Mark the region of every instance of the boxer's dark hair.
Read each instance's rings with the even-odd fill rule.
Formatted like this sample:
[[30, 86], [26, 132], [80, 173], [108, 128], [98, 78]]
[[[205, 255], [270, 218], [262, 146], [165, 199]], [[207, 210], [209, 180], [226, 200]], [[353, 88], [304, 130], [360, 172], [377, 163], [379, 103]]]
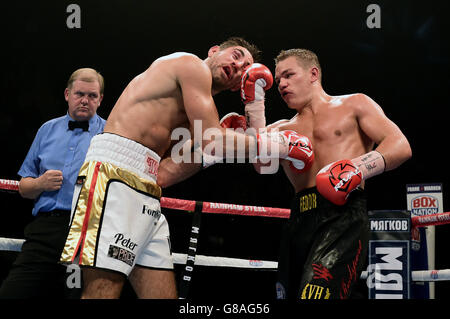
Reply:
[[226, 49], [226, 48], [235, 46], [239, 46], [243, 47], [249, 51], [252, 56], [255, 63], [260, 61], [261, 57], [261, 52], [256, 45], [250, 43], [241, 37], [230, 37], [219, 45], [220, 50]]

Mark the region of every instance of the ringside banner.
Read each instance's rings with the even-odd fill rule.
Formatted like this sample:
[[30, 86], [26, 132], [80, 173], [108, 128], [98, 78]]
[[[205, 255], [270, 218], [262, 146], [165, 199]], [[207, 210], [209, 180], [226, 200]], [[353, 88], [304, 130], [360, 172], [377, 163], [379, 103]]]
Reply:
[[[406, 184], [407, 196], [407, 208], [411, 213], [411, 217], [418, 216], [425, 216], [444, 212], [443, 207], [442, 183], [428, 183], [426, 184]], [[435, 226], [428, 226], [430, 227], [413, 228], [411, 232], [411, 252], [412, 270], [418, 270], [435, 269]], [[412, 284], [412, 298], [419, 299], [434, 299], [434, 283], [418, 282]]]
[[368, 295], [369, 299], [410, 299], [410, 256], [409, 252], [410, 248], [410, 232], [411, 224], [410, 215], [408, 211], [386, 210], [378, 210], [376, 211], [369, 211], [369, 220], [371, 233], [371, 237], [369, 241], [368, 262], [369, 262], [368, 271], [367, 284], [369, 291]]

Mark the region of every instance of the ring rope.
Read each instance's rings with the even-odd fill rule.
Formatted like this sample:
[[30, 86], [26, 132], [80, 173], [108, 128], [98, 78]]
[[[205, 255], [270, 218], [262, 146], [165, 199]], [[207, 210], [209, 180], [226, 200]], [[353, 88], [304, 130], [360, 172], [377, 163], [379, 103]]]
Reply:
[[[209, 213], [228, 214], [248, 216], [276, 217], [281, 218], [289, 218], [290, 213], [290, 209], [268, 207], [222, 203], [208, 202], [203, 202], [202, 213]], [[160, 202], [162, 208], [186, 211], [195, 211], [196, 201], [192, 200], [178, 199], [165, 197], [161, 197]], [[14, 180], [0, 179], [0, 190], [2, 190], [18, 192], [19, 188], [19, 182]]]
[[[441, 270], [425, 270], [411, 271], [411, 280], [415, 282], [429, 282], [442, 281], [446, 281], [450, 280], [450, 269], [445, 269]], [[365, 280], [369, 277], [369, 273], [366, 269], [366, 271], [362, 271], [360, 278], [361, 279]]]
[[415, 216], [411, 218], [413, 227], [417, 227], [434, 226], [448, 224], [450, 223], [450, 212], [445, 212], [443, 213], [439, 213], [421, 216]]
[[[204, 266], [222, 267], [241, 268], [247, 268], [271, 270], [277, 270], [278, 263], [274, 261], [256, 260], [236, 259], [238, 258], [221, 257], [200, 255], [196, 255], [195, 261], [195, 265]], [[0, 237], [0, 251], [20, 252], [25, 239], [19, 239]], [[174, 263], [184, 265], [187, 261], [187, 254], [175, 253], [171, 253], [174, 257]]]
[[[290, 209], [268, 207], [245, 205], [209, 202], [203, 202], [202, 213], [208, 213], [231, 214], [237, 215], [270, 217], [289, 218], [290, 213]], [[421, 227], [441, 225], [450, 223], [450, 212], [446, 212], [421, 216], [414, 216], [410, 219], [413, 227]], [[186, 211], [195, 211], [196, 201], [192, 200], [178, 199], [165, 197], [161, 197], [161, 208]], [[0, 190], [18, 192], [18, 188], [19, 182], [14, 180], [0, 179]]]
[[14, 191], [19, 191], [19, 182], [14, 180], [12, 180], [0, 179], [0, 189]]

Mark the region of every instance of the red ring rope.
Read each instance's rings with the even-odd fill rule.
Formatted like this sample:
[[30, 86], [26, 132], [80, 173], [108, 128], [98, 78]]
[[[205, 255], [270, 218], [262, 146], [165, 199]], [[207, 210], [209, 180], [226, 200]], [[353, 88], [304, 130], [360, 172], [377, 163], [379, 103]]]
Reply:
[[[233, 204], [209, 202], [203, 202], [202, 213], [213, 213], [230, 214], [250, 216], [279, 217], [277, 218], [289, 218], [290, 213], [290, 209], [267, 207]], [[441, 225], [450, 223], [450, 212], [443, 212], [445, 213], [440, 213], [422, 216], [412, 216], [411, 221], [413, 227], [420, 227]], [[189, 211], [194, 211], [195, 207], [196, 201], [192, 200], [176, 199], [175, 198], [161, 197], [161, 207], [171, 209]], [[18, 191], [19, 181], [0, 179], [0, 190], [13, 191]]]
[[[268, 217], [289, 218], [290, 213], [290, 209], [268, 207], [232, 204], [208, 202], [203, 202], [202, 213], [214, 213], [229, 214], [249, 216], [261, 216]], [[195, 209], [196, 201], [192, 200], [177, 199], [165, 197], [161, 197], [161, 207], [169, 209], [188, 211], [194, 211]], [[17, 192], [19, 183], [18, 181], [10, 180], [0, 179], [0, 190], [14, 191]]]
[[4, 190], [17, 191], [19, 190], [19, 186], [18, 188], [19, 182], [14, 180], [10, 180], [0, 179], [0, 189]]
[[433, 226], [439, 225], [448, 224], [450, 223], [450, 212], [443, 212], [445, 213], [430, 214], [432, 215], [416, 216], [412, 217], [412, 226], [416, 227]]

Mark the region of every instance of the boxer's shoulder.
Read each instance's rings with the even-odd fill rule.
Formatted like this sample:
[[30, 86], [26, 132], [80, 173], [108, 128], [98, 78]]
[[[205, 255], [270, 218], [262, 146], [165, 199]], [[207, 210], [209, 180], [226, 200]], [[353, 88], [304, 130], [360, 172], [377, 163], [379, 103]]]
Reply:
[[339, 106], [351, 108], [357, 110], [363, 109], [377, 104], [367, 95], [363, 93], [353, 93], [351, 94], [341, 95], [337, 96], [333, 96], [330, 101], [330, 104], [334, 106]]
[[164, 61], [172, 61], [181, 59], [182, 60], [196, 60], [201, 61], [201, 59], [197, 56], [193, 54], [185, 52], [176, 52], [159, 58], [154, 62], [159, 61], [157, 62]]
[[284, 130], [288, 129], [292, 129], [292, 121], [287, 119], [281, 119], [267, 126], [267, 128], [268, 130], [273, 129]]

